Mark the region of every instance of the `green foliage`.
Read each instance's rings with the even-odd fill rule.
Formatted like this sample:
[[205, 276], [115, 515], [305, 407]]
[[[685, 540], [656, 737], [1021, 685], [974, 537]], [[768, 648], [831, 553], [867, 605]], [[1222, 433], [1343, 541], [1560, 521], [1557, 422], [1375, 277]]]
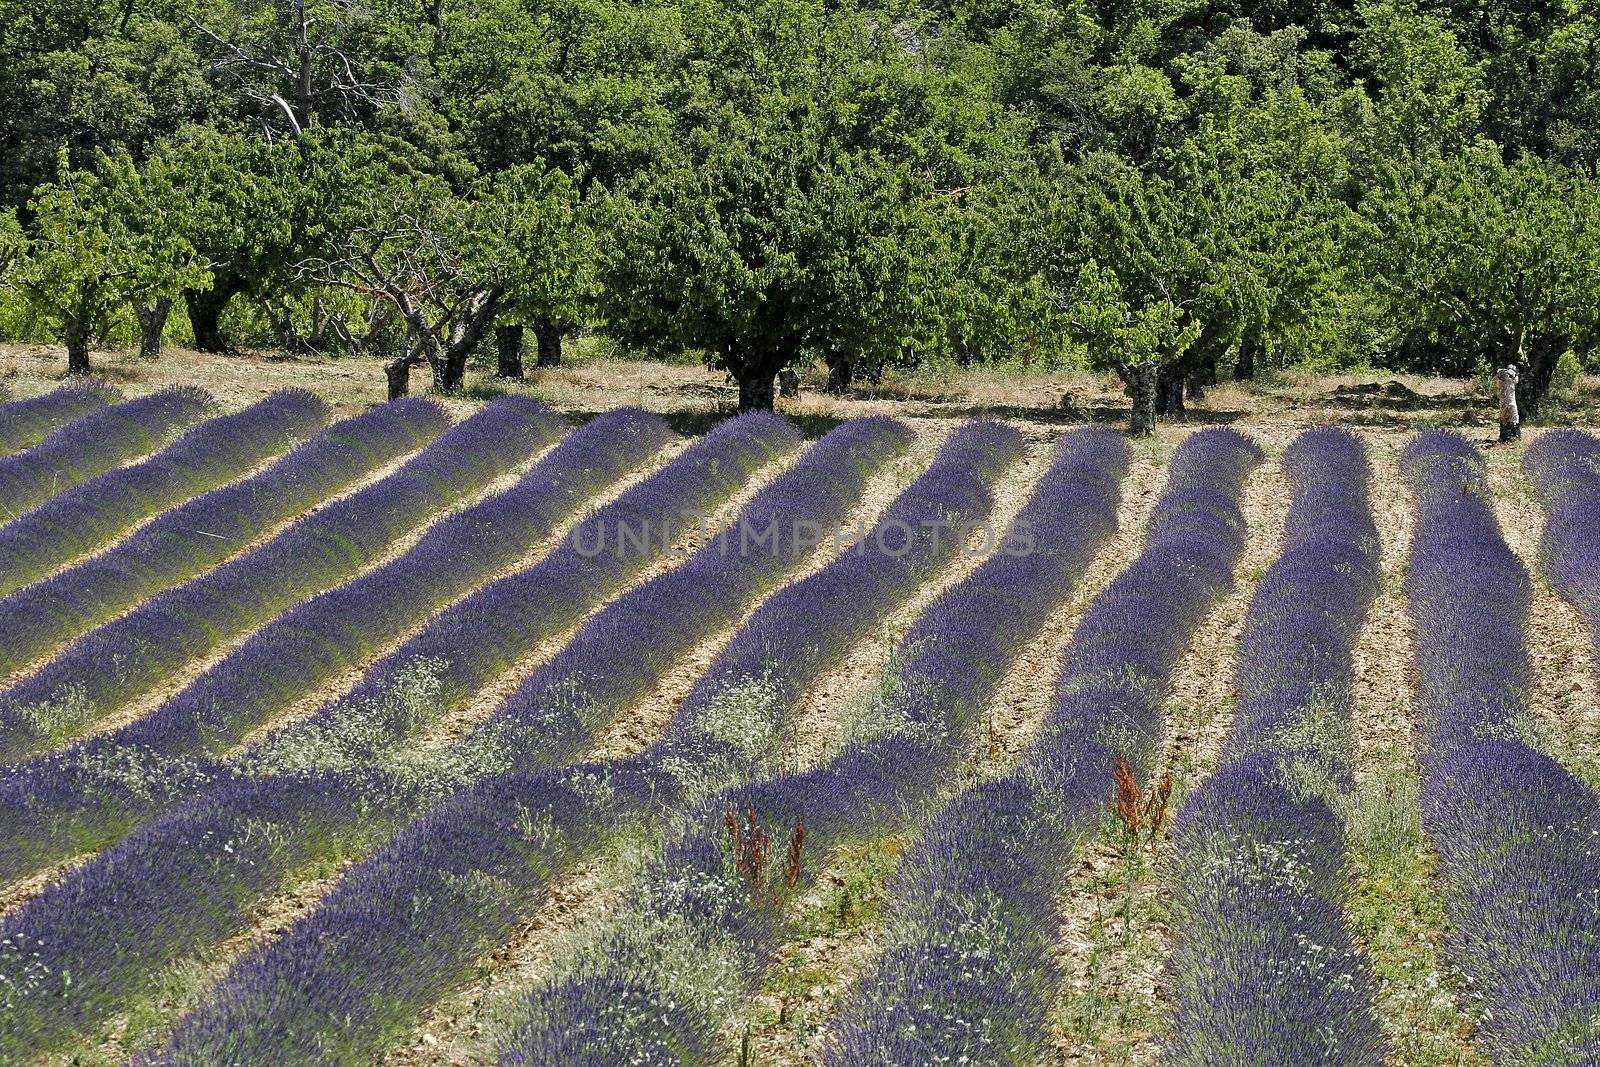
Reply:
[[1394, 320], [1418, 361], [1465, 373], [1475, 364], [1498, 366], [1526, 360], [1546, 386], [1557, 359], [1569, 349], [1587, 353], [1600, 343], [1600, 191], [1594, 183], [1528, 156], [1507, 166], [1492, 147], [1485, 146], [1441, 164], [1426, 184], [1400, 179], [1383, 196], [1370, 198], [1367, 212], [1386, 239], [1370, 244], [1374, 278]]
[[1552, 373], [1551, 390], [1565, 392], [1577, 387], [1579, 376], [1583, 373], [1583, 364], [1572, 351], [1566, 351], [1560, 356]]
[[115, 313], [130, 302], [146, 302], [208, 281], [193, 247], [171, 222], [175, 213], [173, 190], [158, 178], [142, 176], [125, 154], [100, 156], [95, 171], [72, 171], [63, 149], [55, 184], [40, 188], [28, 206], [35, 221], [26, 233], [12, 213], [0, 225], [0, 283], [23, 293], [68, 348], [71, 370], [86, 370], [87, 346], [104, 333]]
[[698, 348], [752, 391], [743, 402], [761, 403], [774, 375], [807, 349], [842, 347], [869, 361], [890, 358], [907, 346], [941, 339], [939, 193], [916, 163], [957, 172], [958, 151], [923, 129], [899, 124], [897, 111], [866, 107], [857, 86], [839, 84], [852, 70], [848, 56], [882, 49], [871, 28], [848, 20], [829, 21], [818, 4], [772, 3], [704, 29], [700, 47], [742, 50], [729, 68], [712, 126], [689, 137], [689, 159], [632, 184], [611, 204], [602, 249], [604, 316], [609, 328], [628, 341], [662, 353]]
[[268, 142], [243, 136], [201, 136], [170, 144], [150, 162], [150, 172], [171, 187], [182, 207], [175, 212], [176, 226], [208, 262], [220, 288], [259, 293], [287, 284], [286, 269], [299, 260], [317, 254], [358, 220], [350, 204], [356, 191], [374, 188], [393, 168], [371, 143], [332, 130], [290, 141]]
[[[1529, 361], [1533, 403], [1562, 351], [1589, 360], [1595, 346], [1587, 237], [1600, 144], [1600, 16], [1583, 4], [1470, 0], [1275, 0], [1245, 4], [1134, 0], [754, 0], [0, 0], [0, 208], [32, 235], [31, 190], [52, 180], [61, 148], [74, 172], [94, 172], [101, 150], [172, 195], [161, 216], [210, 271], [210, 295], [186, 294], [197, 343], [224, 347], [219, 320], [248, 340], [300, 350], [380, 351], [413, 340], [407, 357], [469, 343], [496, 321], [595, 331], [596, 343], [676, 358], [703, 356], [741, 379], [757, 404], [778, 367], [820, 355], [870, 375], [887, 363], [1090, 360], [1097, 368], [1151, 367], [1191, 377], [1241, 353], [1320, 368], [1376, 364], [1458, 374], [1516, 354]], [[389, 317], [398, 270], [427, 312]], [[27, 331], [30, 320], [12, 302], [4, 330]], [[401, 256], [411, 230], [427, 235]]]

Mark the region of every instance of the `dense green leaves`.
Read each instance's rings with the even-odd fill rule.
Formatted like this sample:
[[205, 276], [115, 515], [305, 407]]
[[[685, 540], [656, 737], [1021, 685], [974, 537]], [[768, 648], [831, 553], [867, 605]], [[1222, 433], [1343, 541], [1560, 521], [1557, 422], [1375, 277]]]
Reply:
[[[493, 326], [529, 324], [545, 344], [576, 330], [600, 331], [628, 350], [701, 356], [739, 380], [744, 404], [766, 404], [779, 369], [826, 356], [834, 389], [890, 364], [957, 358], [1082, 363], [1117, 373], [1173, 411], [1228, 364], [1246, 377], [1256, 360], [1467, 373], [1491, 362], [1523, 360], [1530, 407], [1544, 388], [1547, 355], [1592, 359], [1595, 340], [1592, 216], [1600, 141], [1600, 17], [1574, 0], [1250, 0], [1214, 5], [1191, 0], [753, 0], [0, 0], [0, 210], [9, 209], [10, 276], [65, 287], [48, 250], [67, 246], [54, 161], [64, 148], [73, 175], [97, 173], [99, 153], [128, 163], [140, 196], [111, 199], [86, 232], [109, 241], [86, 259], [142, 256], [114, 247], [160, 230], [193, 254], [176, 273], [197, 346], [220, 350], [242, 343], [384, 354], [394, 376], [423, 361], [452, 389]], [[173, 285], [100, 288], [94, 330], [139, 303], [148, 350]], [[64, 331], [66, 296], [29, 297], [35, 320]]]
[[25, 234], [12, 213], [0, 219], [0, 285], [23, 293], [68, 349], [70, 372], [87, 372], [89, 343], [104, 333], [112, 316], [129, 302], [143, 302], [174, 294], [186, 286], [203, 286], [209, 279], [192, 246], [169, 221], [174, 218], [172, 190], [156, 177], [142, 177], [126, 154], [100, 156], [95, 171], [72, 171], [63, 151], [56, 183], [42, 188], [28, 206], [37, 221]]
[[1519, 383], [1525, 414], [1532, 418], [1560, 355], [1570, 350], [1587, 354], [1600, 344], [1600, 192], [1595, 185], [1529, 157], [1506, 166], [1493, 148], [1486, 146], [1443, 165], [1425, 185], [1407, 184], [1372, 202], [1371, 213], [1385, 240], [1371, 246], [1379, 288], [1421, 359], [1455, 370], [1523, 363], [1525, 383]]

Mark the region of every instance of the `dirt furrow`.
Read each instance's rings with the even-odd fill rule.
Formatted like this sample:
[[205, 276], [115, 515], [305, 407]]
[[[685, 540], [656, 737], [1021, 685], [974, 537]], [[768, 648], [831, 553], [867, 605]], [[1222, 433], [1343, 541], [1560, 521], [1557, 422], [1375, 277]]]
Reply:
[[[1063, 933], [1056, 950], [1064, 978], [1052, 1018], [1055, 1062], [1077, 1064], [1155, 1062], [1165, 1009], [1163, 971], [1171, 940], [1158, 871], [1167, 858], [1168, 842], [1158, 840], [1154, 859], [1141, 860], [1129, 885], [1125, 855], [1108, 834], [1092, 839], [1076, 860], [1059, 901], [1058, 917]], [[1290, 492], [1276, 458], [1293, 434], [1268, 432], [1254, 434], [1273, 454], [1247, 478], [1239, 504], [1247, 525], [1247, 540], [1234, 574], [1235, 586], [1205, 617], [1171, 679], [1163, 710], [1163, 735], [1154, 773], [1156, 779], [1170, 769], [1174, 780], [1169, 812], [1218, 764], [1237, 698], [1234, 683], [1237, 644], [1257, 581], [1281, 551]]]
[[1398, 457], [1404, 442], [1389, 436], [1366, 436], [1373, 473], [1371, 499], [1382, 548], [1383, 581], [1355, 650], [1355, 709], [1352, 736], [1356, 793], [1347, 817], [1347, 847], [1354, 879], [1346, 907], [1352, 929], [1379, 983], [1377, 1010], [1394, 1067], [1472, 1067], [1482, 1063], [1471, 1042], [1471, 1021], [1462, 1009], [1458, 979], [1443, 956], [1448, 927], [1433, 876], [1436, 859], [1421, 830], [1419, 799], [1418, 724], [1414, 696], [1414, 632], [1403, 587], [1415, 518], [1412, 499], [1399, 474]]

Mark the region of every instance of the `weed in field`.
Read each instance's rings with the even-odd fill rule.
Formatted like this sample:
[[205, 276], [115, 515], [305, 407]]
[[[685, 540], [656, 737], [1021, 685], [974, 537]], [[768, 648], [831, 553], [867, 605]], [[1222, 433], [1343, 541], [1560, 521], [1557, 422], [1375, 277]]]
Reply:
[[34, 734], [52, 741], [64, 739], [73, 735], [98, 717], [100, 710], [98, 704], [89, 698], [83, 686], [74, 684], [60, 687], [51, 699], [36, 702], [18, 707], [15, 712], [16, 716]]

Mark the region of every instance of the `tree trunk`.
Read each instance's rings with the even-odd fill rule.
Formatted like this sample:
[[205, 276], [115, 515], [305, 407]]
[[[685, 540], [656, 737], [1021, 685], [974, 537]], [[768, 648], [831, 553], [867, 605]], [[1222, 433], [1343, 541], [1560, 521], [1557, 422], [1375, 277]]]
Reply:
[[1157, 370], [1155, 411], [1158, 416], [1171, 418], [1183, 416], [1185, 412], [1184, 399], [1184, 375], [1180, 364], [1171, 364]]
[[964, 337], [959, 336], [955, 338], [953, 347], [954, 353], [954, 359], [957, 366], [968, 369], [975, 361], [977, 355], [976, 348]]
[[1184, 393], [1188, 400], [1199, 400], [1204, 399], [1208, 387], [1216, 384], [1216, 368], [1218, 357], [1215, 351], [1207, 351], [1205, 354], [1184, 362], [1171, 368], [1174, 373], [1181, 373], [1184, 384]]
[[1516, 394], [1520, 373], [1515, 366], [1506, 366], [1498, 369], [1495, 373], [1499, 411], [1499, 440], [1503, 443], [1520, 439], [1520, 416]]
[[1236, 381], [1254, 380], [1256, 372], [1255, 360], [1258, 345], [1252, 340], [1247, 339], [1240, 342], [1238, 355], [1234, 369], [1233, 376]]
[[182, 294], [190, 320], [196, 349], [203, 352], [224, 353], [232, 350], [220, 328], [220, 319], [232, 297], [240, 290], [232, 280], [225, 277], [218, 277], [210, 290], [185, 289]]
[[163, 295], [156, 298], [151, 304], [135, 304], [135, 310], [140, 326], [140, 344], [139, 355], [142, 360], [153, 361], [158, 360], [162, 349], [164, 329], [169, 316], [172, 304], [172, 297]]
[[406, 355], [387, 362], [384, 366], [387, 383], [387, 399], [391, 401], [409, 395], [410, 373], [413, 361], [410, 356]]
[[80, 375], [92, 373], [89, 356], [90, 338], [88, 329], [74, 323], [69, 323], [66, 327], [64, 339], [67, 353], [67, 375]]
[[524, 334], [524, 327], [521, 323], [496, 326], [494, 333], [497, 358], [497, 367], [496, 376], [503, 379], [522, 380], [524, 376], [522, 353]]
[[1536, 420], [1549, 389], [1557, 362], [1568, 346], [1565, 337], [1551, 337], [1539, 335], [1528, 344], [1526, 358], [1518, 363], [1519, 378], [1516, 383], [1516, 396], [1522, 423]]
[[740, 393], [739, 398], [738, 413], [774, 410], [774, 386], [776, 371], [765, 367], [747, 367], [738, 376]]
[[470, 301], [468, 307], [454, 325], [443, 344], [424, 336], [423, 342], [429, 345], [429, 362], [433, 371], [433, 391], [442, 393], [459, 391], [464, 381], [466, 362], [487, 330], [492, 327], [500, 308], [500, 294], [498, 290], [478, 291]]
[[1134, 436], [1145, 436], [1153, 433], [1157, 417], [1158, 367], [1151, 362], [1122, 367], [1121, 375], [1132, 391], [1132, 406], [1128, 432]]
[[433, 392], [438, 393], [451, 393], [460, 391], [464, 382], [466, 360], [471, 349], [461, 350], [453, 346], [446, 346], [431, 364], [433, 375]]
[[557, 367], [561, 365], [562, 359], [564, 329], [561, 325], [553, 322], [537, 321], [533, 326], [537, 344], [537, 352], [536, 365], [541, 368]]
[[833, 395], [842, 395], [847, 393], [854, 379], [855, 367], [854, 361], [844, 349], [828, 348], [825, 353], [825, 358], [828, 368], [828, 375], [825, 387], [826, 392]]

